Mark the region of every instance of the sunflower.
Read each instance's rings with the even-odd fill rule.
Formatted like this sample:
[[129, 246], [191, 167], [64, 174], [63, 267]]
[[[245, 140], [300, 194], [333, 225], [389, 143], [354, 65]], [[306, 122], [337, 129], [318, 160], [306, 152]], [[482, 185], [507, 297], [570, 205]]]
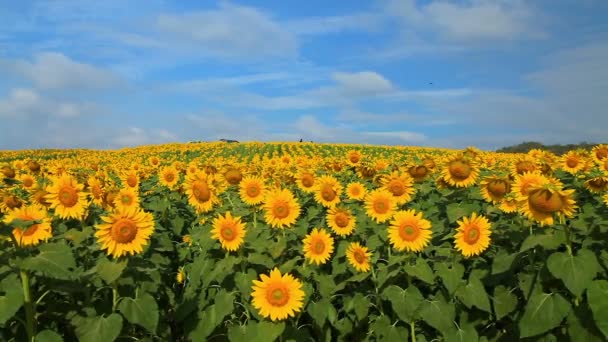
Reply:
[[426, 165], [413, 165], [409, 167], [408, 168], [408, 174], [412, 177], [415, 182], [420, 183], [418, 182], [423, 182], [425, 178], [429, 175], [430, 175], [431, 171]]
[[130, 187], [126, 187], [119, 190], [114, 200], [114, 207], [117, 208], [135, 207], [139, 207], [140, 201], [139, 195], [135, 189]]
[[458, 154], [448, 158], [442, 171], [443, 179], [452, 186], [461, 187], [467, 187], [474, 184], [479, 174], [479, 170], [477, 164], [472, 160]]
[[399, 174], [396, 170], [389, 175], [382, 177], [381, 181], [382, 187], [388, 191], [392, 194], [396, 204], [398, 205], [406, 203], [410, 201], [415, 191], [413, 187], [413, 179], [407, 174]]
[[322, 205], [327, 208], [333, 207], [340, 202], [340, 196], [342, 192], [342, 186], [338, 180], [334, 177], [329, 175], [325, 175], [316, 179], [314, 188], [314, 192], [315, 200]]
[[372, 253], [367, 250], [369, 249], [356, 242], [351, 242], [347, 248], [346, 254], [348, 261], [353, 268], [360, 272], [365, 272], [369, 271], [371, 267], [370, 260]]
[[326, 220], [329, 227], [338, 235], [342, 237], [348, 236], [354, 231], [356, 224], [356, 218], [351, 213], [348, 209], [335, 207], [329, 210], [326, 216]]
[[265, 211], [265, 220], [272, 228], [284, 228], [294, 224], [299, 216], [301, 208], [299, 203], [289, 189], [274, 189], [267, 193], [263, 207]]
[[500, 202], [504, 197], [507, 194], [511, 191], [511, 183], [508, 177], [488, 176], [483, 179], [480, 183], [480, 191], [483, 198], [488, 202], [495, 204]]
[[231, 185], [238, 185], [241, 181], [243, 177], [243, 176], [240, 170], [234, 167], [228, 167], [224, 173], [224, 177], [227, 183]]
[[118, 208], [108, 216], [101, 216], [103, 223], [97, 224], [95, 235], [101, 245], [101, 249], [106, 251], [107, 254], [115, 257], [119, 257], [130, 254], [135, 254], [143, 252], [143, 247], [147, 244], [150, 237], [154, 231], [154, 219], [152, 214], [145, 212], [139, 208], [135, 207], [130, 207], [126, 208]]
[[565, 217], [573, 217], [576, 207], [573, 197], [574, 190], [565, 190], [557, 189], [551, 184], [547, 183], [529, 188], [527, 200], [520, 202], [520, 206], [519, 211], [523, 213], [528, 218], [537, 222], [542, 226], [554, 224], [554, 213], [562, 222]]
[[301, 190], [305, 192], [310, 193], [314, 192], [314, 187], [316, 178], [314, 174], [312, 172], [304, 171], [303, 170], [296, 174], [296, 183], [297, 185]]
[[[34, 191], [31, 198], [32, 198], [33, 202], [47, 208], [51, 205], [50, 204], [45, 197], [49, 194], [46, 190], [42, 189], [37, 189], [39, 190]], [[1, 208], [1, 203], [2, 201], [0, 199], [0, 206]]]
[[104, 195], [102, 186], [102, 182], [96, 177], [92, 176], [88, 178], [87, 182], [89, 193], [90, 193], [92, 202], [97, 205], [101, 206], [103, 205]]
[[605, 191], [608, 190], [608, 177], [606, 176], [597, 176], [599, 177], [594, 177], [584, 182], [584, 185], [590, 192], [595, 193], [600, 193]]
[[160, 165], [160, 160], [159, 158], [155, 156], [152, 156], [148, 158], [148, 164], [153, 167], [156, 168], [158, 168]]
[[176, 282], [179, 284], [183, 284], [186, 279], [186, 273], [183, 266], [180, 266], [176, 275]]
[[4, 218], [4, 222], [9, 225], [15, 220], [30, 221], [37, 221], [26, 228], [22, 228], [14, 227], [12, 233], [19, 246], [31, 246], [39, 244], [41, 241], [45, 241], [52, 237], [51, 220], [48, 218], [46, 210], [41, 206], [37, 205], [29, 205], [14, 209], [8, 212]]
[[395, 213], [388, 229], [388, 235], [390, 242], [399, 252], [404, 250], [414, 252], [420, 252], [430, 241], [432, 233], [430, 229], [431, 227], [431, 222], [423, 218], [423, 212], [418, 213], [414, 210], [406, 210], [404, 211], [398, 211]]
[[561, 157], [561, 166], [563, 170], [571, 174], [576, 174], [584, 168], [585, 164], [584, 158], [581, 154], [576, 151], [570, 151]]
[[352, 182], [347, 185], [346, 192], [349, 199], [354, 200], [363, 200], [365, 197], [367, 193], [367, 189], [366, 188], [362, 183], [358, 182]]
[[514, 176], [518, 175], [522, 175], [529, 172], [539, 171], [539, 168], [537, 164], [537, 158], [542, 154], [542, 150], [536, 158], [531, 155], [524, 155], [516, 159], [513, 163], [511, 167], [511, 174]]
[[199, 172], [189, 176], [185, 184], [185, 191], [188, 198], [188, 203], [196, 209], [197, 213], [205, 213], [210, 211], [213, 207], [213, 205], [219, 203], [219, 199], [215, 192], [215, 188], [210, 183], [213, 176], [209, 175], [204, 172]]
[[300, 281], [289, 274], [281, 275], [279, 269], [275, 267], [270, 273], [269, 276], [264, 274], [260, 276], [260, 280], [253, 280], [252, 304], [258, 310], [260, 315], [274, 321], [284, 319], [290, 316], [294, 317], [296, 313], [300, 312], [303, 307], [303, 299], [305, 295]]
[[606, 205], [607, 207], [608, 205], [608, 193], [606, 194], [602, 197], [602, 198], [604, 202]]
[[188, 246], [192, 246], [193, 243], [191, 235], [187, 234], [182, 236], [182, 242], [188, 245]]
[[121, 179], [123, 186], [133, 188], [139, 188], [140, 178], [137, 171], [133, 169], [126, 171], [122, 176]]
[[244, 223], [242, 223], [240, 217], [233, 217], [230, 212], [226, 212], [225, 216], [220, 215], [213, 220], [212, 238], [219, 240], [223, 249], [230, 251], [236, 251], [243, 243], [246, 232]]
[[86, 200], [86, 195], [83, 191], [84, 185], [78, 183], [73, 177], [66, 173], [53, 179], [53, 184], [46, 189], [47, 192], [46, 199], [50, 203], [50, 207], [55, 209], [55, 214], [64, 219], [73, 218], [80, 219], [85, 213], [86, 208], [85, 204]]
[[603, 162], [608, 159], [608, 145], [602, 144], [595, 146], [592, 150], [592, 156], [593, 158], [598, 164]]
[[499, 209], [504, 212], [507, 213], [513, 213], [517, 211], [518, 209], [518, 204], [519, 202], [513, 193], [508, 193], [499, 203]]
[[21, 185], [24, 189], [29, 190], [33, 189], [36, 184], [36, 179], [31, 175], [26, 173], [17, 177], [18, 179], [21, 183]]
[[199, 170], [198, 163], [195, 161], [191, 161], [188, 165], [186, 169], [186, 174], [189, 175], [196, 174]]
[[319, 265], [326, 263], [329, 259], [334, 249], [334, 241], [330, 234], [322, 229], [316, 228], [303, 239], [303, 251], [306, 259], [308, 259], [310, 264], [315, 263]]
[[491, 226], [487, 218], [481, 215], [479, 216], [474, 212], [470, 217], [465, 217], [461, 220], [457, 221], [458, 225], [457, 232], [455, 235], [455, 248], [459, 251], [466, 257], [478, 255], [488, 248], [490, 242]]
[[528, 193], [529, 188], [537, 185], [541, 185], [549, 182], [547, 178], [538, 171], [533, 172], [527, 172], [521, 175], [516, 176], [512, 186], [512, 190], [516, 197], [519, 201], [523, 201], [527, 199]]
[[393, 195], [388, 190], [381, 188], [374, 190], [367, 194], [365, 201], [366, 214], [379, 224], [385, 222], [391, 218], [394, 212], [396, 205]]
[[173, 166], [169, 166], [161, 169], [159, 173], [159, 183], [171, 189], [175, 188], [175, 187], [179, 181], [179, 172]]
[[347, 163], [353, 166], [357, 166], [360, 162], [362, 158], [362, 153], [356, 150], [349, 150], [347, 153]]
[[249, 205], [254, 205], [259, 204], [263, 202], [266, 190], [263, 179], [259, 177], [253, 176], [245, 176], [239, 184], [239, 194], [242, 201]]

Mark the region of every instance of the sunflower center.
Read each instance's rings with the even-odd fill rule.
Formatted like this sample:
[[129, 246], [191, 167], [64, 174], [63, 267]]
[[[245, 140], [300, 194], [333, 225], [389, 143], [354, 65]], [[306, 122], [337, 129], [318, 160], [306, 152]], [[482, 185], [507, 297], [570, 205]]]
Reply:
[[242, 179], [242, 175], [240, 171], [236, 169], [231, 169], [226, 172], [225, 177], [229, 184], [234, 185], [238, 184], [241, 180]]
[[605, 158], [608, 158], [608, 148], [601, 148], [603, 149], [599, 149], [596, 151], [596, 155], [597, 159], [602, 160]]
[[324, 252], [325, 248], [325, 244], [321, 239], [317, 239], [313, 244], [312, 248], [315, 254], [320, 254]]
[[129, 243], [134, 240], [137, 234], [138, 229], [136, 224], [133, 220], [126, 218], [121, 218], [113, 224], [111, 231], [111, 235], [113, 240], [119, 243]]
[[231, 241], [235, 239], [236, 237], [236, 233], [233, 226], [229, 225], [231, 226], [223, 226], [220, 231], [220, 233], [223, 239], [227, 241]]
[[31, 187], [33, 184], [33, 179], [28, 177], [23, 180], [23, 186], [27, 187]]
[[388, 188], [391, 193], [395, 196], [400, 196], [404, 194], [405, 192], [405, 186], [401, 181], [397, 180], [392, 180], [389, 184]]
[[127, 177], [126, 182], [129, 187], [135, 187], [137, 184], [137, 177], [134, 175], [132, 174]]
[[355, 163], [359, 162], [360, 160], [360, 156], [357, 154], [351, 154], [349, 157], [350, 162]]
[[21, 207], [22, 203], [16, 196], [9, 196], [4, 198], [4, 204], [10, 209]]
[[341, 212], [335, 215], [335, 222], [338, 227], [343, 228], [347, 227], [350, 221], [350, 217], [346, 214]]
[[536, 190], [531, 193], [528, 200], [531, 207], [536, 210], [545, 213], [550, 214], [558, 211], [562, 208], [564, 204], [562, 198], [557, 193], [552, 193], [548, 190], [544, 189], [539, 189], [541, 190]]
[[572, 168], [576, 167], [579, 163], [577, 159], [572, 158], [568, 158], [566, 162], [566, 165], [571, 168]]
[[201, 202], [205, 202], [209, 200], [211, 196], [211, 194], [208, 186], [205, 182], [199, 181], [195, 181], [192, 185], [192, 192], [194, 196], [197, 200]]
[[312, 175], [308, 174], [304, 174], [301, 179], [302, 185], [304, 185], [304, 187], [310, 187], [314, 185], [314, 179]]
[[408, 171], [412, 177], [417, 178], [421, 178], [425, 177], [428, 171], [427, 167], [422, 165], [420, 166], [412, 166]]
[[258, 186], [254, 184], [253, 185], [249, 185], [246, 190], [247, 195], [250, 197], [257, 197], [260, 193], [261, 192], [259, 186]]
[[335, 199], [337, 194], [336, 193], [330, 185], [325, 185], [321, 191], [321, 197], [326, 201], [331, 201]]
[[101, 198], [102, 194], [102, 192], [100, 186], [96, 185], [95, 185], [91, 187], [91, 192], [94, 198], [97, 199]]
[[449, 167], [448, 169], [451, 176], [459, 180], [463, 180], [469, 177], [469, 176], [472, 172], [472, 170], [471, 166], [467, 163], [461, 160], [456, 160], [449, 163]]
[[289, 293], [287, 289], [285, 287], [281, 286], [282, 287], [276, 287], [272, 289], [267, 292], [267, 299], [269, 303], [273, 306], [277, 307], [281, 307], [283, 306], [288, 302], [289, 298]]
[[593, 179], [589, 181], [589, 185], [594, 188], [602, 188], [608, 184], [608, 181], [605, 180], [601, 178], [597, 178], [599, 179]]
[[352, 196], [357, 196], [361, 193], [361, 189], [357, 186], [355, 186], [350, 188], [350, 192]]
[[494, 180], [489, 183], [487, 187], [488, 192], [489, 192], [493, 195], [499, 197], [501, 197], [505, 195], [510, 191], [510, 187], [508, 183], [506, 181], [502, 180]]
[[283, 219], [287, 217], [288, 217], [290, 210], [287, 202], [282, 201], [280, 202], [275, 204], [273, 207], [272, 211], [274, 216], [279, 219]]
[[405, 225], [401, 225], [399, 230], [399, 234], [402, 239], [406, 241], [412, 241], [416, 240], [420, 233], [420, 231], [418, 227], [414, 225], [408, 224], [403, 224]]
[[353, 254], [354, 259], [355, 259], [358, 264], [363, 264], [367, 261], [367, 257], [363, 251], [361, 250], [355, 250]]
[[165, 177], [165, 181], [169, 182], [173, 182], [175, 179], [175, 175], [172, 173], [167, 173], [166, 175], [165, 173], [164, 179]]
[[66, 207], [73, 207], [78, 201], [78, 195], [76, 189], [70, 186], [64, 186], [59, 190], [58, 195], [58, 200]]
[[529, 161], [519, 161], [516, 166], [516, 170], [518, 174], [522, 174], [526, 172], [531, 172], [535, 170], [536, 168], [535, 164], [533, 162]]
[[122, 196], [121, 197], [121, 203], [124, 205], [128, 205], [132, 204], [133, 200], [131, 196], [126, 194]]
[[467, 244], [472, 245], [473, 245], [477, 242], [480, 237], [480, 231], [478, 227], [473, 226], [468, 229], [467, 230], [464, 234], [464, 240]]
[[388, 212], [389, 208], [389, 206], [385, 199], [379, 199], [375, 201], [374, 200], [373, 207], [375, 212], [380, 214], [384, 214]]

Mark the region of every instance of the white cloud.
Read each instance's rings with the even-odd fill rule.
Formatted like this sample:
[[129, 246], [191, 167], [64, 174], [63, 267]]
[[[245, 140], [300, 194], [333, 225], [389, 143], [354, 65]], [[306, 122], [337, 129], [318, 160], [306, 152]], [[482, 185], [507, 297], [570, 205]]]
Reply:
[[294, 56], [297, 52], [297, 42], [295, 37], [276, 22], [268, 15], [252, 7], [239, 6], [221, 2], [218, 9], [180, 14], [163, 14], [158, 17], [157, 25], [161, 34], [167, 35], [168, 43], [183, 43], [185, 48], [205, 51], [210, 54], [217, 57], [237, 57], [244, 58], [278, 56]]
[[118, 132], [113, 132], [114, 136], [109, 137], [110, 145], [112, 147], [133, 147], [143, 145], [165, 143], [178, 141], [179, 139], [176, 135], [165, 129], [149, 129], [138, 127], [130, 127], [125, 130], [122, 130]]
[[80, 116], [84, 113], [95, 110], [95, 106], [89, 103], [80, 103], [68, 102], [42, 96], [37, 91], [30, 89], [17, 88], [11, 90], [5, 98], [0, 98], [0, 117], [17, 118], [45, 117], [72, 118]]
[[392, 83], [376, 72], [368, 71], [364, 71], [360, 72], [351, 73], [339, 72], [332, 73], [332, 78], [336, 81], [338, 90], [345, 94], [357, 96], [364, 95], [372, 95], [384, 93], [391, 91], [393, 88]]
[[393, 138], [406, 142], [423, 142], [427, 140], [427, 137], [423, 134], [414, 132], [406, 131], [376, 131], [372, 132], [362, 132], [362, 134], [374, 137], [379, 137], [388, 139]]
[[9, 67], [9, 70], [33, 82], [38, 88], [45, 89], [94, 89], [105, 88], [113, 86], [120, 82], [117, 76], [107, 71], [91, 65], [77, 62], [73, 60], [61, 53], [53, 52], [44, 52], [36, 55], [33, 62], [21, 60], [12, 62], [5, 61], [2, 64]]
[[348, 31], [377, 31], [384, 25], [382, 16], [376, 13], [356, 13], [354, 14], [336, 16], [310, 17], [299, 19], [294, 19], [286, 22], [285, 25], [289, 31], [299, 35], [315, 35], [337, 33]]

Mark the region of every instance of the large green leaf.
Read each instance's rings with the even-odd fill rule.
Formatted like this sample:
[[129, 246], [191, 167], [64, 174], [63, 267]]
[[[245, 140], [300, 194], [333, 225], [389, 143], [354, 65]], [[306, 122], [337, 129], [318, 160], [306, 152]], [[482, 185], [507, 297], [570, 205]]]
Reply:
[[356, 293], [353, 297], [348, 303], [345, 308], [346, 311], [354, 310], [356, 316], [358, 320], [362, 321], [366, 319], [370, 308], [370, 300], [361, 293]]
[[576, 256], [561, 252], [557, 252], [550, 255], [547, 261], [547, 266], [550, 272], [557, 278], [562, 280], [566, 286], [574, 296], [579, 297], [590, 283], [596, 275], [600, 267], [593, 252], [587, 249], [581, 249]]
[[565, 242], [565, 238], [563, 232], [558, 231], [556, 232], [550, 232], [544, 234], [532, 235], [529, 236], [525, 239], [520, 248], [520, 252], [522, 252], [533, 248], [537, 246], [541, 246], [546, 250], [552, 250], [556, 249]]
[[16, 274], [10, 274], [0, 282], [0, 292], [4, 292], [4, 295], [0, 296], [0, 325], [3, 325], [14, 316], [24, 303], [23, 291], [20, 280], [18, 278]]
[[151, 334], [156, 334], [156, 330], [159, 318], [159, 313], [156, 301], [150, 294], [145, 293], [134, 299], [127, 297], [123, 298], [117, 308], [130, 323], [140, 325], [148, 330]]
[[410, 324], [418, 318], [418, 312], [417, 312], [424, 300], [419, 290], [415, 286], [411, 285], [405, 290], [395, 285], [390, 285], [383, 292], [383, 297], [389, 300], [391, 303], [393, 310], [400, 319]]
[[120, 277], [128, 262], [127, 258], [120, 261], [110, 261], [104, 258], [97, 264], [96, 268], [97, 272], [102, 279], [108, 284], [110, 284]]
[[420, 316], [425, 322], [445, 335], [454, 329], [455, 307], [453, 303], [448, 303], [440, 296], [437, 298], [431, 301], [427, 300], [423, 301], [420, 311]]
[[504, 250], [500, 250], [497, 254], [493, 259], [492, 266], [492, 274], [497, 274], [505, 272], [509, 270], [518, 254], [516, 253], [510, 253]]
[[464, 266], [459, 263], [436, 263], [435, 265], [436, 271], [450, 295], [454, 294], [458, 287], [464, 283], [462, 279], [464, 272]]
[[431, 268], [428, 264], [428, 262], [421, 257], [416, 259], [416, 260], [414, 265], [406, 265], [405, 270], [408, 274], [430, 284], [434, 284], [434, 279], [435, 277]]
[[251, 268], [247, 270], [247, 273], [237, 272], [234, 277], [235, 283], [239, 291], [241, 296], [244, 300], [248, 300], [250, 298], [252, 291], [252, 281], [257, 279], [257, 274], [255, 270]]
[[123, 321], [122, 317], [118, 314], [114, 313], [107, 317], [99, 316], [83, 318], [84, 317], [78, 317], [74, 318], [73, 322], [76, 327], [75, 332], [80, 342], [112, 342], [118, 337], [122, 329]]
[[384, 341], [388, 342], [395, 341], [408, 341], [408, 330], [403, 327], [394, 325], [391, 323], [388, 317], [383, 315], [379, 317], [370, 324], [370, 327], [376, 337], [377, 341]]
[[28, 257], [22, 261], [21, 266], [24, 269], [41, 273], [49, 277], [59, 279], [71, 279], [75, 278], [76, 272], [76, 265], [72, 250], [69, 246], [63, 243], [50, 243], [48, 244], [43, 244], [39, 247], [40, 253], [33, 257]]
[[46, 330], [40, 331], [35, 337], [35, 338], [34, 342], [64, 342], [63, 338], [59, 334], [54, 331], [50, 330]]
[[455, 329], [451, 331], [446, 334], [444, 334], [445, 342], [477, 342], [479, 339], [478, 333], [472, 324], [464, 324], [459, 326]]
[[329, 299], [325, 298], [317, 302], [313, 302], [309, 303], [307, 307], [307, 311], [313, 319], [313, 320], [319, 327], [323, 327], [326, 320], [330, 320], [330, 323], [333, 323], [333, 320], [337, 317], [337, 313], [335, 308], [331, 303]]
[[194, 331], [190, 332], [190, 338], [194, 341], [206, 341], [206, 339], [224, 319], [228, 315], [234, 310], [234, 295], [223, 290], [221, 290], [214, 296], [215, 300], [214, 303], [201, 312], [199, 316], [199, 321]]
[[501, 319], [516, 309], [518, 302], [517, 297], [512, 293], [505, 287], [500, 285], [495, 288], [493, 300], [494, 304], [494, 309], [497, 319], [500, 320]]
[[607, 339], [608, 337], [608, 281], [604, 280], [596, 280], [590, 284], [587, 290], [587, 297], [589, 305], [593, 314], [594, 320], [597, 326]]
[[458, 288], [455, 294], [459, 300], [469, 308], [476, 307], [487, 312], [491, 312], [490, 302], [486, 291], [482, 282], [475, 276], [471, 275], [467, 284]]
[[519, 322], [520, 336], [521, 338], [533, 336], [544, 333], [560, 325], [569, 312], [571, 308], [570, 304], [559, 294], [539, 293], [541, 294], [533, 294], [530, 298], [526, 306], [524, 314]]
[[263, 322], [251, 322], [244, 326], [236, 325], [231, 326], [228, 330], [228, 339], [233, 342], [263, 342], [267, 341], [272, 342], [279, 338], [283, 333], [285, 329], [285, 322], [275, 323], [261, 321]]

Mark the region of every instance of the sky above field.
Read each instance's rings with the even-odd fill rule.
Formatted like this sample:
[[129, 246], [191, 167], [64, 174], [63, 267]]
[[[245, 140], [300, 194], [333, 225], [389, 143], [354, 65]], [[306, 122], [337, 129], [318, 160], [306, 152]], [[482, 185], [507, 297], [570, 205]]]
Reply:
[[0, 149], [47, 148], [111, 148], [168, 142], [211, 141], [224, 138], [246, 141], [300, 141], [428, 146], [461, 148], [472, 145], [488, 150], [529, 140], [551, 143], [601, 142], [608, 139], [608, 0], [502, 0], [422, 1], [406, 0], [364, 1], [174, 1], [152, 0], [128, 1], [0, 1]]

